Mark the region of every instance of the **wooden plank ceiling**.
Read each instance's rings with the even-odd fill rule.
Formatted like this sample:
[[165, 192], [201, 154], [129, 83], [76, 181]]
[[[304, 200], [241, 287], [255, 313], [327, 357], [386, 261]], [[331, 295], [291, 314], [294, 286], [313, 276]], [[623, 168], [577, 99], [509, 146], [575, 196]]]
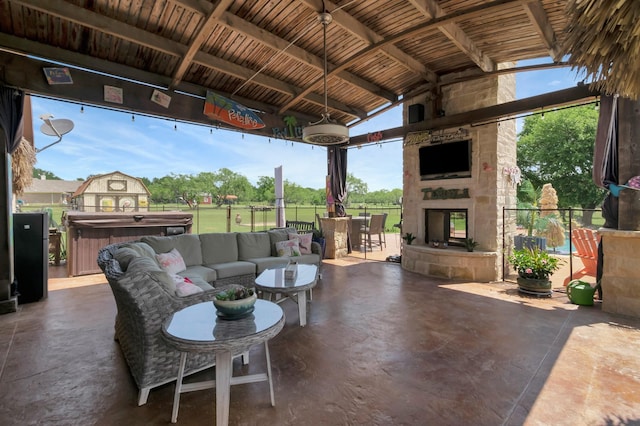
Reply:
[[[441, 83], [461, 75], [492, 74], [500, 63], [543, 57], [559, 61], [567, 17], [565, 10], [566, 0], [344, 0], [338, 1], [298, 0], [0, 0], [0, 50], [14, 54], [25, 54], [160, 87], [168, 94], [185, 93], [202, 98], [208, 89], [232, 98], [263, 113], [281, 116], [293, 114], [301, 117], [319, 119], [324, 110], [323, 47], [322, 27], [317, 14], [325, 9], [332, 14], [333, 21], [327, 28], [328, 108], [332, 118], [344, 124], [355, 124], [381, 108], [397, 104], [405, 98], [436, 90]], [[79, 95], [63, 94], [60, 88], [50, 88], [59, 96], [80, 102]], [[44, 79], [42, 74], [31, 79]]]

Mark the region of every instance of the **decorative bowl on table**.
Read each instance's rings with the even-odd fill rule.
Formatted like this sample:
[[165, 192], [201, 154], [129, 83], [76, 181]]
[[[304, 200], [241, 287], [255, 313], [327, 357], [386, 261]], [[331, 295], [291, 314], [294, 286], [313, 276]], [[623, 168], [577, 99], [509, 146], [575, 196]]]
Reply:
[[241, 286], [232, 286], [217, 294], [213, 302], [218, 312], [217, 313], [219, 317], [227, 319], [238, 319], [247, 316], [253, 311], [257, 296], [254, 289]]

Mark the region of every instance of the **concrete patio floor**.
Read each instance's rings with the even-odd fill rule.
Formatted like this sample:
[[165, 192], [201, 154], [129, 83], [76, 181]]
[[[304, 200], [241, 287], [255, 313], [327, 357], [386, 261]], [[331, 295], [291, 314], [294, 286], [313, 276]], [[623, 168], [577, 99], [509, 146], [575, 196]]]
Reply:
[[[298, 327], [297, 306], [289, 300], [282, 304], [286, 317], [285, 328], [270, 343], [277, 406], [271, 408], [267, 383], [237, 385], [231, 389], [230, 425], [628, 425], [640, 423], [640, 320], [603, 313], [598, 302], [593, 308], [570, 305], [560, 285], [551, 298], [536, 298], [519, 295], [514, 284], [458, 282], [429, 278], [402, 270], [399, 264], [348, 257], [324, 262], [323, 278], [314, 291], [306, 328]], [[110, 290], [102, 274], [71, 278], [50, 278], [49, 299], [19, 306], [19, 312], [0, 316], [0, 423], [4, 425], [170, 425], [173, 383], [151, 391], [147, 405], [136, 406], [137, 391], [112, 332], [116, 307]], [[213, 389], [182, 394], [178, 425], [214, 424], [215, 400]], [[234, 363], [235, 374], [264, 371], [264, 349], [259, 346], [252, 349], [250, 366]], [[192, 377], [198, 379], [213, 377], [210, 371]], [[387, 254], [400, 253], [388, 242]]]

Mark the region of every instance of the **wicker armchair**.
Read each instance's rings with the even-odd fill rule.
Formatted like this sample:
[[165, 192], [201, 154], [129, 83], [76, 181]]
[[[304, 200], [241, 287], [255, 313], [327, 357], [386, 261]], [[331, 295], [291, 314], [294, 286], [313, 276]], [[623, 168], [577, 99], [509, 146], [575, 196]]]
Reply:
[[[180, 353], [166, 344], [162, 337], [161, 330], [162, 324], [170, 314], [184, 307], [204, 301], [212, 300], [220, 289], [211, 290], [185, 297], [178, 297], [168, 291], [154, 279], [154, 275], [144, 270], [130, 270], [124, 273], [119, 263], [114, 257], [117, 249], [124, 244], [111, 244], [99, 250], [97, 261], [108, 281], [114, 296], [117, 307], [117, 315], [115, 321], [115, 338], [119, 343], [131, 373], [139, 389], [138, 405], [145, 404], [151, 389], [175, 380], [177, 375]], [[186, 370], [189, 374], [214, 366], [216, 357], [212, 354], [189, 354]]]

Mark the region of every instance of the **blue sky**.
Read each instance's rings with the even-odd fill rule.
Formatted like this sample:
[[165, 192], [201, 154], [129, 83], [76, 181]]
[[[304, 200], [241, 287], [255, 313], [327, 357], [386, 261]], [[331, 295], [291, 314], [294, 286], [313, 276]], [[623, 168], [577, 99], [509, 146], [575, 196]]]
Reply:
[[[197, 174], [201, 172], [214, 172], [224, 167], [246, 176], [253, 185], [262, 176], [274, 177], [274, 168], [283, 165], [283, 178], [304, 187], [323, 188], [326, 174], [326, 148], [316, 147], [300, 143], [294, 143], [261, 137], [230, 131], [218, 130], [207, 127], [136, 115], [133, 122], [131, 113], [112, 111], [85, 105], [82, 113], [80, 105], [43, 98], [33, 97], [32, 101], [34, 134], [36, 148], [42, 148], [58, 139], [40, 133], [40, 114], [51, 113], [56, 118], [71, 119], [74, 123], [74, 129], [63, 137], [63, 141], [37, 154], [36, 167], [49, 171], [66, 180], [85, 179], [88, 175], [109, 173], [117, 170], [133, 176], [152, 178], [172, 174]], [[402, 188], [402, 143], [398, 141], [348, 150], [348, 168], [350, 173], [367, 183], [370, 190]], [[516, 93], [518, 99], [574, 86], [581, 78], [570, 67], [517, 74]], [[402, 126], [402, 108], [397, 107], [367, 122], [352, 128], [349, 133], [355, 135]], [[530, 61], [519, 65], [535, 63]]]

